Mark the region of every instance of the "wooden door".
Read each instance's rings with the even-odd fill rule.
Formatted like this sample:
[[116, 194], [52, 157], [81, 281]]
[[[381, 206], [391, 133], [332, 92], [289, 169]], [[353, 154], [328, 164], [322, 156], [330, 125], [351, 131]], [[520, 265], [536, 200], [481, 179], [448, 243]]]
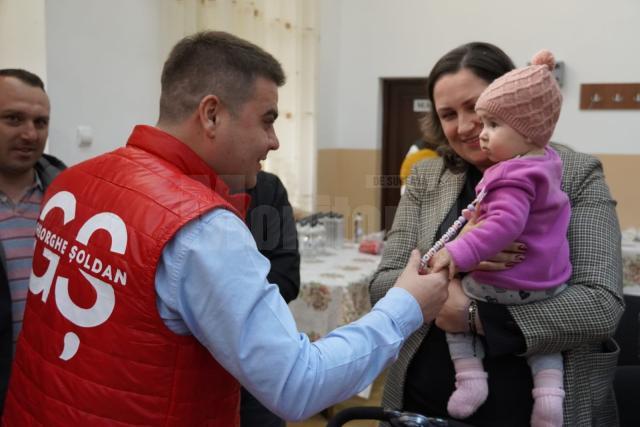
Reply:
[[411, 145], [421, 138], [418, 121], [425, 113], [425, 109], [427, 78], [398, 78], [396, 79], [383, 79], [383, 96], [382, 151], [381, 155], [382, 161], [381, 171], [382, 175], [379, 184], [381, 188], [381, 227], [388, 231], [391, 227], [397, 206], [400, 199], [400, 180], [399, 173], [402, 162]]

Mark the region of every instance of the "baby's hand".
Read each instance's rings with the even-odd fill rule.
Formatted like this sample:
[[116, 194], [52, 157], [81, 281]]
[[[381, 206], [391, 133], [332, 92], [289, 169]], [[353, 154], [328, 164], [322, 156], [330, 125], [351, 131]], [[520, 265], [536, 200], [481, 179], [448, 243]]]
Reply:
[[433, 257], [431, 261], [431, 272], [435, 273], [448, 267], [449, 271], [449, 278], [453, 280], [453, 278], [457, 272], [457, 267], [456, 269], [455, 263], [447, 249], [444, 247], [436, 253]]

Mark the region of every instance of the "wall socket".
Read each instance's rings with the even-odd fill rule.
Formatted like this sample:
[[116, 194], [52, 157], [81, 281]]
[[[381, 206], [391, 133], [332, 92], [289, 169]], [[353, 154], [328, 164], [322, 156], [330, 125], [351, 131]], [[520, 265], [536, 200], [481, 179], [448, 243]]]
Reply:
[[582, 84], [580, 95], [580, 109], [584, 110], [623, 109], [640, 109], [640, 83], [609, 83], [605, 84]]

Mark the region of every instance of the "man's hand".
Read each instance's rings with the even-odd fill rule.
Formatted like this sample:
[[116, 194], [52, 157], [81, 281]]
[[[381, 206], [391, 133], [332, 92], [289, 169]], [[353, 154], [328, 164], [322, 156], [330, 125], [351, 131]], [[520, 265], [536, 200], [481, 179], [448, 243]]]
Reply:
[[404, 270], [397, 280], [394, 286], [404, 289], [412, 295], [420, 305], [425, 323], [432, 321], [440, 310], [447, 298], [448, 294], [448, 280], [445, 272], [435, 273], [420, 275], [418, 271], [420, 262], [420, 252], [416, 249], [414, 249]]

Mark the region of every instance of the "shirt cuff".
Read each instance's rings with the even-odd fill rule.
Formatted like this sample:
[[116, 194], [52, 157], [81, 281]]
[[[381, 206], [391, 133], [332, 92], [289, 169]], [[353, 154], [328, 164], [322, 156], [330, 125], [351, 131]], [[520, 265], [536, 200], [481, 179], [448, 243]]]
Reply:
[[508, 310], [506, 306], [498, 304], [489, 303], [478, 301], [478, 313], [483, 327], [486, 346], [485, 350], [488, 356], [515, 355], [526, 353], [526, 341], [518, 325]]
[[398, 326], [405, 339], [421, 326], [424, 322], [421, 308], [415, 298], [407, 290], [397, 287], [393, 287], [386, 293], [385, 297], [378, 301], [372, 310], [380, 310], [387, 314]]

